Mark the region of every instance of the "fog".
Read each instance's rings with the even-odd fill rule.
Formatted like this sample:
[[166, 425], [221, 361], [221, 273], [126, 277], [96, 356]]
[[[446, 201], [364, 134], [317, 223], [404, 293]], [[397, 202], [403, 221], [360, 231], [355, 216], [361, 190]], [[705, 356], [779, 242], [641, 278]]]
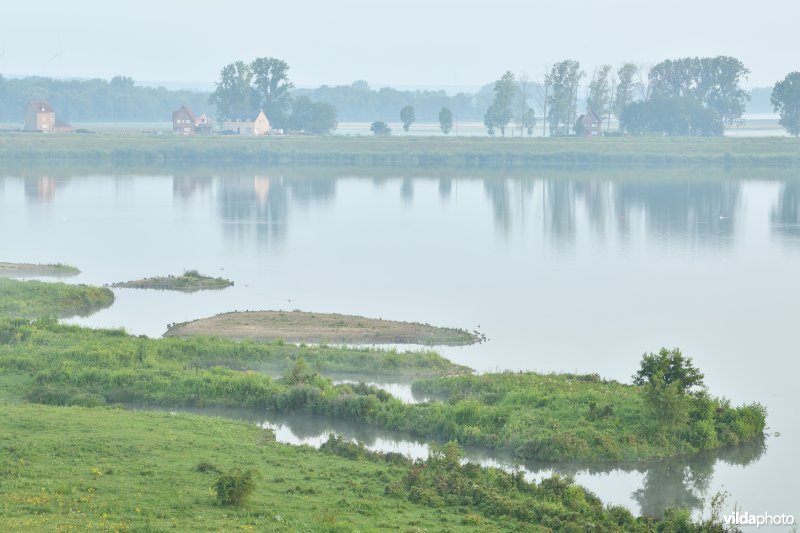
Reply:
[[169, 2], [146, 0], [110, 2], [97, 0], [59, 1], [45, 0], [36, 3], [4, 2], [0, 12], [0, 72], [4, 75], [43, 75], [61, 77], [108, 78], [121, 73], [138, 80], [162, 82], [173, 87], [209, 88], [224, 63], [266, 55], [284, 58], [292, 67], [291, 77], [297, 85], [346, 84], [356, 79], [367, 79], [373, 86], [418, 87], [468, 91], [497, 78], [503, 71], [526, 72], [534, 79], [542, 74], [546, 65], [565, 58], [577, 58], [588, 71], [596, 64], [629, 61], [650, 64], [669, 57], [731, 55], [740, 59], [752, 70], [748, 86], [770, 86], [788, 72], [800, 68], [796, 56], [796, 21], [800, 12], [800, 4], [791, 0], [766, 0], [761, 2], [676, 0], [659, 4], [629, 0], [575, 0], [543, 4], [517, 0], [471, 1], [363, 0], [271, 2], [240, 0], [224, 2], [176, 0]]

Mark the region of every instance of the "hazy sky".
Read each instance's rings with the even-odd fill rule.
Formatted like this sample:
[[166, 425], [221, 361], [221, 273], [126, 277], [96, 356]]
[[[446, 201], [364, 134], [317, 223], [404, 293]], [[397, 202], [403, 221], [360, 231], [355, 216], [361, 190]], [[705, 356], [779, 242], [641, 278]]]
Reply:
[[547, 2], [512, 0], [334, 0], [330, 1], [182, 0], [49, 0], [37, 1], [0, 0], [0, 74], [107, 78], [121, 74], [148, 81], [213, 82], [223, 64], [264, 55], [283, 58], [291, 65], [291, 77], [298, 86], [349, 83], [356, 79], [367, 79], [372, 86], [476, 87], [498, 78], [505, 70], [526, 71], [533, 80], [541, 75], [545, 65], [566, 58], [577, 58], [588, 73], [596, 64], [629, 61], [652, 64], [663, 59], [694, 55], [731, 55], [740, 58], [752, 72], [748, 86], [768, 86], [800, 66], [797, 23], [800, 18], [800, 0], [672, 0], [660, 2], [641, 0], [566, 0]]

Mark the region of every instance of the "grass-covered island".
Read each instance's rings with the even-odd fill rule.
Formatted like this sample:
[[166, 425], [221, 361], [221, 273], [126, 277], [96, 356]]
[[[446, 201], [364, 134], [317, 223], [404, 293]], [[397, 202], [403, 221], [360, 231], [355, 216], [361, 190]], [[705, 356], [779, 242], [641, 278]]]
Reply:
[[233, 281], [220, 277], [216, 278], [200, 274], [197, 270], [187, 270], [182, 275], [178, 276], [171, 275], [158, 277], [145, 278], [138, 280], [114, 283], [110, 287], [117, 288], [151, 289], [158, 290], [168, 290], [186, 292], [194, 292], [204, 290], [220, 290], [234, 285]]
[[796, 167], [800, 165], [800, 144], [790, 138], [700, 137], [634, 137], [578, 138], [573, 137], [529, 138], [378, 136], [275, 136], [262, 137], [224, 136], [132, 136], [117, 134], [93, 135], [26, 135], [0, 132], [0, 163], [11, 165], [29, 162], [158, 163], [203, 163], [291, 165], [372, 165], [402, 167], [422, 167], [434, 165], [446, 167], [471, 168], [475, 167], [502, 168], [569, 165], [617, 166], [621, 165], [728, 166]]
[[72, 285], [58, 282], [24, 281], [4, 278], [0, 277], [0, 317], [18, 317], [27, 318], [48, 317], [63, 318], [75, 316], [87, 316], [99, 310], [110, 306], [114, 301], [114, 296], [112, 291], [108, 289], [84, 285]]
[[172, 325], [164, 336], [169, 337], [209, 336], [262, 341], [282, 340], [295, 343], [388, 344], [450, 345], [455, 346], [472, 344], [483, 339], [478, 333], [454, 328], [437, 327], [425, 324], [395, 321], [329, 313], [318, 313], [295, 311], [247, 311], [220, 314], [213, 317]]
[[691, 522], [688, 511], [669, 511], [664, 519], [634, 517], [626, 508], [605, 506], [594, 494], [558, 475], [532, 484], [520, 476], [460, 462], [458, 446], [450, 445], [434, 449], [427, 460], [414, 463], [396, 454], [375, 454], [333, 437], [319, 450], [276, 443], [271, 432], [246, 423], [197, 416], [103, 408], [55, 407], [36, 405], [3, 405], [0, 415], [0, 529], [4, 531], [66, 531], [77, 530], [130, 531], [323, 531], [332, 532], [389, 530], [414, 531], [566, 531], [653, 532], [659, 531], [718, 532], [727, 530], [718, 521]]
[[[119, 330], [93, 330], [47, 321], [6, 320], [0, 324], [0, 381], [14, 398], [55, 405], [103, 405], [115, 403], [162, 406], [217, 406], [254, 408], [283, 413], [309, 413], [359, 422], [430, 439], [454, 439], [460, 443], [507, 450], [524, 459], [550, 461], [617, 461], [669, 456], [728, 446], [763, 435], [766, 413], [759, 404], [735, 407], [706, 393], [701, 377], [688, 381], [674, 374], [673, 367], [692, 369], [680, 353], [664, 351], [652, 357], [654, 362], [638, 384], [629, 385], [592, 376], [523, 374], [508, 373], [431, 378], [415, 384], [415, 388], [443, 399], [419, 404], [406, 404], [372, 385], [335, 383], [318, 372], [400, 376], [462, 374], [467, 370], [433, 354], [406, 354], [324, 347], [320, 348], [214, 339], [150, 339], [131, 336]], [[284, 368], [283, 376], [275, 379], [258, 368]]]
[[0, 277], [65, 277], [74, 276], [80, 273], [80, 270], [76, 267], [59, 263], [53, 264], [41, 264], [0, 262]]

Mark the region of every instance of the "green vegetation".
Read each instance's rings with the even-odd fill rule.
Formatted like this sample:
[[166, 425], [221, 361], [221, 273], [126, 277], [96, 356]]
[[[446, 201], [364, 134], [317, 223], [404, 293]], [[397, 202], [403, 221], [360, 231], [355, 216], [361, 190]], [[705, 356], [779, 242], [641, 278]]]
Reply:
[[4, 278], [0, 277], [0, 317], [15, 317], [34, 318], [46, 316], [60, 318], [76, 316], [87, 316], [99, 310], [110, 306], [114, 301], [114, 295], [109, 289], [80, 285], [70, 285], [59, 282], [55, 283], [36, 281], [22, 281]]
[[[315, 369], [352, 371], [363, 374], [370, 368], [400, 375], [394, 364], [422, 373], [420, 368], [401, 355], [243, 343], [209, 339], [185, 341], [174, 339], [151, 340], [129, 336], [119, 331], [95, 331], [48, 322], [5, 321], [0, 328], [0, 369], [30, 401], [59, 405], [90, 405], [108, 403], [131, 403], [147, 405], [256, 407], [276, 412], [301, 412], [357, 421], [426, 438], [456, 439], [459, 443], [509, 450], [522, 459], [616, 461], [684, 454], [734, 444], [763, 435], [765, 410], [757, 404], [732, 409], [727, 402], [703, 395], [691, 398], [688, 422], [666, 436], [651, 414], [645, 388], [603, 380], [596, 376], [519, 374], [511, 373], [435, 378], [414, 383], [415, 392], [442, 399], [424, 404], [405, 404], [380, 389], [362, 384], [335, 384], [319, 375]], [[284, 365], [284, 378], [276, 379], [250, 371], [255, 365]], [[439, 364], [426, 373], [459, 370], [432, 356], [426, 360]], [[364, 369], [351, 364], [362, 359]]]
[[20, 263], [0, 262], [0, 277], [64, 277], [73, 276], [79, 274], [80, 270], [73, 266], [58, 263], [54, 264], [40, 264]]
[[194, 292], [202, 290], [217, 290], [226, 288], [235, 285], [232, 281], [221, 277], [215, 278], [202, 275], [196, 270], [186, 270], [183, 275], [179, 276], [152, 277], [133, 281], [113, 283], [111, 286], [115, 288], [126, 288], [168, 290], [187, 292]]
[[176, 337], [205, 336], [264, 341], [283, 340], [289, 342], [352, 344], [395, 344], [448, 345], [455, 346], [472, 344], [483, 340], [479, 334], [455, 328], [436, 327], [426, 324], [395, 321], [329, 313], [269, 311], [249, 311], [218, 314], [213, 317], [172, 325], [164, 336]]
[[370, 126], [370, 130], [374, 135], [379, 136], [389, 136], [392, 131], [391, 127], [384, 121], [373, 121]]
[[687, 167], [705, 165], [725, 167], [732, 166], [788, 167], [800, 165], [800, 145], [790, 138], [696, 138], [674, 137], [554, 138], [527, 138], [376, 136], [281, 137], [197, 136], [147, 136], [135, 137], [119, 135], [29, 135], [0, 133], [0, 163], [12, 166], [28, 162], [116, 164], [144, 163], [177, 164], [184, 162], [197, 164], [210, 163], [238, 165], [255, 164], [298, 164], [314, 166], [336, 165], [357, 166], [422, 167], [436, 165], [455, 168], [515, 168], [560, 165], [588, 165], [601, 166], [640, 165]]
[[406, 105], [401, 109], [400, 114], [400, 118], [403, 125], [403, 129], [407, 134], [414, 121], [416, 120], [414, 107], [410, 105]]
[[788, 74], [783, 80], [776, 83], [771, 94], [771, 102], [774, 111], [780, 113], [780, 124], [792, 135], [796, 137], [800, 136], [800, 72], [796, 71]]
[[439, 122], [441, 131], [446, 135], [450, 133], [453, 127], [453, 114], [451, 110], [446, 107], [442, 107], [439, 113]]
[[[180, 414], [128, 411], [119, 409], [5, 405], [0, 414], [0, 530], [13, 531], [92, 529], [157, 531], [176, 528], [194, 531], [364, 531], [379, 530], [581, 531], [588, 524], [601, 531], [663, 531], [708, 532], [725, 531], [718, 522], [692, 523], [686, 511], [669, 511], [665, 519], [635, 518], [623, 507], [605, 507], [594, 494], [557, 475], [538, 483], [526, 483], [521, 475], [459, 463], [460, 451], [453, 444], [433, 449], [428, 460], [412, 463], [396, 454], [374, 454], [360, 446], [332, 438], [319, 450], [276, 443], [271, 432], [246, 423]], [[248, 495], [246, 499], [219, 498], [221, 493]]]

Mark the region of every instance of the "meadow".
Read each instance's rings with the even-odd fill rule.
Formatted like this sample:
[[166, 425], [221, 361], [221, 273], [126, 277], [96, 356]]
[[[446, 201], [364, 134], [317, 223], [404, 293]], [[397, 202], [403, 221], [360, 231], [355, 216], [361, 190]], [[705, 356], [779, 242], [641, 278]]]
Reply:
[[629, 166], [698, 166], [793, 167], [800, 165], [800, 143], [791, 138], [734, 138], [642, 137], [571, 138], [416, 137], [412, 136], [278, 136], [256, 137], [222, 136], [187, 136], [107, 133], [89, 134], [39, 134], [1, 133], [0, 138], [0, 163], [11, 166], [25, 162], [76, 163], [212, 163], [232, 165], [254, 164], [277, 165], [366, 165], [404, 167], [420, 167], [437, 166], [463, 168], [520, 168], [558, 165]]
[[[36, 405], [5, 405], [0, 414], [0, 529], [6, 531], [60, 530], [159, 531], [174, 529], [197, 531], [302, 531], [317, 532], [397, 530], [410, 531], [587, 531], [726, 531], [718, 521], [693, 522], [686, 511], [670, 510], [663, 519], [635, 517], [624, 507], [606, 507], [595, 495], [566, 478], [556, 476], [531, 484], [518, 475], [459, 462], [460, 450], [453, 444], [434, 449], [427, 460], [414, 462], [394, 454], [374, 454], [357, 445], [332, 438], [319, 450], [276, 443], [272, 432], [247, 423], [181, 414], [137, 412], [108, 408], [55, 407]], [[253, 472], [253, 493], [239, 505], [221, 504], [215, 489], [219, 479], [238, 470]]]
[[22, 281], [0, 277], [0, 317], [36, 318], [46, 316], [58, 318], [76, 316], [86, 316], [113, 304], [114, 300], [113, 292], [109, 289], [82, 285], [73, 285], [57, 282]]

